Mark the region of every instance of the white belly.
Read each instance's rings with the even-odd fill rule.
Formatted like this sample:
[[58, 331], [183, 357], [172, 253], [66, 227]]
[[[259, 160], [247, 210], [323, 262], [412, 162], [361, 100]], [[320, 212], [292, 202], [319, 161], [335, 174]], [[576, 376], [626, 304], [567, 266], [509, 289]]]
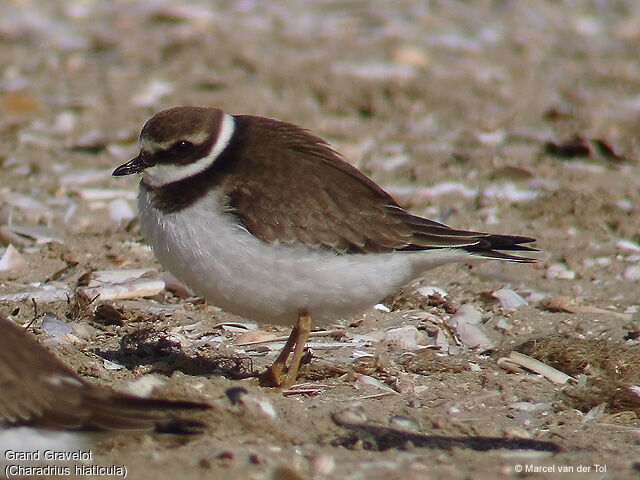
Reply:
[[230, 214], [220, 212], [218, 200], [211, 195], [177, 213], [165, 214], [149, 206], [145, 190], [141, 189], [139, 198], [140, 218], [142, 231], [152, 246], [156, 257], [163, 266], [209, 302], [229, 312], [260, 322], [279, 324], [294, 324], [302, 310], [308, 310], [316, 324], [325, 324], [360, 312], [370, 307], [428, 268], [452, 261], [452, 250], [442, 250], [427, 256], [420, 252], [409, 253], [405, 252], [362, 255], [341, 255], [285, 245], [271, 245], [263, 242], [235, 223]]

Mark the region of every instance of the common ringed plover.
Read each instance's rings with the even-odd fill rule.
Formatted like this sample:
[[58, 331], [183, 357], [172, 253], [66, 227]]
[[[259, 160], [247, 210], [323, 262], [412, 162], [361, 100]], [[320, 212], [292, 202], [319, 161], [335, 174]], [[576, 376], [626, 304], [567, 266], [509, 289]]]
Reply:
[[[361, 312], [433, 267], [478, 257], [530, 263], [532, 259], [507, 252], [536, 250], [523, 244], [533, 242], [534, 238], [459, 230], [405, 211], [394, 199], [368, 177], [348, 163], [323, 140], [296, 125], [258, 116], [227, 114], [218, 109], [187, 106], [160, 111], [146, 122], [140, 135], [140, 155], [115, 169], [112, 175], [119, 176], [143, 172], [138, 199], [141, 228], [160, 263], [196, 293], [226, 311], [260, 322], [295, 326], [286, 345], [263, 379], [270, 384], [289, 386], [295, 382], [303, 350], [310, 333], [312, 319], [320, 325]], [[281, 377], [286, 360], [293, 350], [292, 360], [285, 377]]]

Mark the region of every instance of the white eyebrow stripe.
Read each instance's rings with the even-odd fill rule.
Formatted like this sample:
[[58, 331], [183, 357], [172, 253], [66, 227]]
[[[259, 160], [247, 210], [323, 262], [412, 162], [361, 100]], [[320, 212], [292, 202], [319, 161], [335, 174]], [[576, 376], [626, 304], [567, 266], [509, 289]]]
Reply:
[[174, 140], [162, 142], [149, 141], [151, 140], [144, 138], [140, 137], [140, 144], [141, 150], [146, 150], [144, 151], [150, 152], [162, 150], [165, 150], [169, 148], [174, 144]]
[[203, 143], [209, 138], [210, 132], [202, 131], [197, 134], [185, 137], [184, 140], [188, 141], [196, 145], [199, 145]]
[[[145, 138], [140, 138], [140, 145], [143, 150], [150, 151], [157, 151], [166, 150], [170, 148], [175, 144], [176, 140], [169, 140], [162, 142], [151, 141]], [[209, 138], [210, 132], [203, 131], [192, 135], [183, 137], [179, 140], [184, 140], [196, 145], [202, 144]]]
[[[220, 132], [216, 141], [208, 155], [196, 161], [186, 165], [160, 164], [145, 169], [144, 176], [146, 183], [156, 187], [179, 181], [205, 171], [209, 166], [213, 164], [217, 158], [229, 144], [235, 130], [235, 124], [234, 117], [228, 114], [224, 114]], [[153, 145], [157, 148], [157, 143]], [[142, 145], [143, 150], [145, 145]]]

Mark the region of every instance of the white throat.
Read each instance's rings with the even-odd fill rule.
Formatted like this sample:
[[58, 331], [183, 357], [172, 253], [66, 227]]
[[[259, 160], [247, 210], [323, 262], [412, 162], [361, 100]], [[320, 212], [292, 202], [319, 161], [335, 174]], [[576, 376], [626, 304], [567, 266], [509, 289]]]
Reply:
[[218, 137], [209, 154], [209, 155], [189, 164], [185, 165], [158, 164], [152, 167], [145, 169], [143, 173], [143, 179], [146, 184], [152, 187], [159, 187], [185, 179], [201, 173], [214, 163], [218, 156], [224, 151], [233, 135], [235, 129], [234, 116], [224, 113], [221, 128]]

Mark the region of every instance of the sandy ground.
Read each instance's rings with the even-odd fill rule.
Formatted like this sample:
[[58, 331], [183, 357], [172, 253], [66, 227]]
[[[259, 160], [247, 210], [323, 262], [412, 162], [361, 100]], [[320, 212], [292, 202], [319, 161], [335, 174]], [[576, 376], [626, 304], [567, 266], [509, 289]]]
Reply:
[[[137, 134], [145, 120], [160, 109], [183, 104], [218, 106], [231, 113], [252, 113], [290, 121], [312, 129], [414, 212], [462, 228], [531, 235], [538, 239], [537, 265], [490, 263], [442, 267], [385, 304], [354, 319], [336, 319], [336, 334], [312, 338], [313, 361], [303, 370], [300, 389], [286, 393], [259, 387], [255, 378], [239, 378], [270, 363], [282, 342], [240, 346], [245, 341], [288, 335], [287, 329], [254, 325], [197, 301], [164, 291], [150, 298], [113, 302], [123, 315], [123, 325], [107, 325], [95, 311], [100, 299], [87, 306], [74, 298], [38, 303], [36, 335], [87, 380], [134, 392], [207, 401], [214, 409], [197, 417], [208, 425], [200, 436], [126, 435], [96, 437], [91, 446], [96, 465], [126, 465], [129, 478], [337, 478], [341, 479], [504, 478], [634, 478], [640, 468], [638, 442], [638, 296], [640, 277], [640, 180], [638, 132], [640, 128], [639, 2], [539, 1], [529, 2], [311, 1], [131, 2], [6, 0], [0, 18], [0, 220], [4, 248], [11, 241], [27, 265], [0, 273], [0, 295], [47, 288], [74, 289], [83, 275], [93, 271], [145, 267], [161, 273], [134, 220], [136, 178], [112, 179], [109, 171], [135, 155]], [[564, 386], [529, 372], [509, 373], [496, 362], [524, 341], [552, 337], [526, 351], [578, 379]], [[443, 326], [464, 303], [483, 314], [479, 329], [495, 347], [484, 353], [461, 339], [461, 329]], [[33, 303], [4, 299], [0, 312], [24, 324], [34, 317]], [[519, 293], [527, 303], [512, 310], [491, 295], [504, 286]], [[68, 324], [73, 333], [62, 336], [42, 324], [45, 311]], [[416, 292], [424, 286], [438, 286], [448, 294], [445, 306]], [[233, 405], [226, 392], [238, 386], [248, 391]]]

